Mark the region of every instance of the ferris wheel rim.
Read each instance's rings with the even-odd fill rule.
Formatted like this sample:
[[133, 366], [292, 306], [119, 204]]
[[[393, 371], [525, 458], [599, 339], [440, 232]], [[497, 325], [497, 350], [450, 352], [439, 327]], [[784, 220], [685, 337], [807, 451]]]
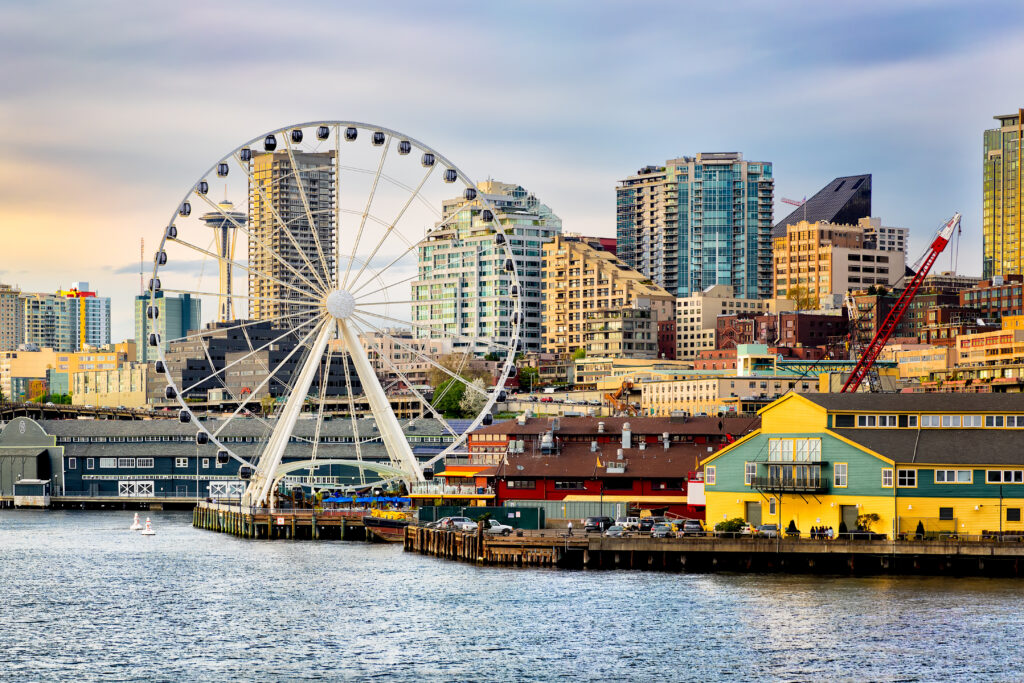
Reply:
[[[181, 240], [170, 238], [171, 231], [174, 227], [182, 207], [189, 203], [193, 195], [200, 196], [212, 206], [218, 206], [204, 192], [200, 193], [197, 189], [199, 183], [205, 183], [205, 179], [212, 176], [220, 164], [232, 159], [241, 164], [240, 154], [241, 150], [254, 147], [269, 136], [284, 135], [285, 144], [291, 155], [289, 136], [290, 132], [298, 129], [302, 130], [324, 126], [331, 128], [334, 134], [336, 149], [340, 141], [342, 129], [352, 127], [362, 131], [381, 132], [386, 135], [385, 150], [374, 182], [380, 179], [387, 148], [391, 147], [394, 140], [407, 142], [421, 152], [433, 154], [435, 162], [427, 171], [416, 190], [411, 193], [406, 206], [417, 198], [425, 202], [419, 191], [438, 164], [447, 169], [454, 170], [457, 178], [465, 187], [477, 189], [478, 185], [445, 155], [417, 139], [390, 128], [364, 122], [337, 120], [325, 120], [323, 121], [311, 121], [274, 128], [235, 147], [207, 169], [205, 173], [199, 176], [200, 180], [193, 184], [179, 202], [176, 209], [172, 214], [164, 229], [159, 243], [158, 254], [165, 251], [169, 240], [173, 242], [190, 246]], [[505, 357], [500, 366], [500, 372], [493, 392], [483, 392], [485, 401], [483, 407], [476, 415], [468, 426], [456, 435], [450, 422], [439, 416], [436, 418], [453, 436], [453, 442], [439, 454], [431, 457], [428, 462], [432, 463], [464, 446], [468, 439], [469, 433], [478, 427], [486, 415], [492, 414], [494, 405], [497, 401], [499, 391], [504, 385], [510, 374], [515, 361], [515, 355], [520, 346], [519, 340], [522, 330], [523, 318], [522, 313], [523, 305], [522, 296], [514, 296], [512, 300], [513, 317], [509, 337], [510, 341], [509, 345], [489, 344], [488, 348], [502, 349]], [[164, 376], [167, 386], [175, 392], [175, 399], [180, 407], [180, 411], [187, 413], [190, 417], [190, 422], [196, 426], [198, 431], [206, 433], [210, 443], [220, 450], [227, 451], [230, 456], [242, 465], [252, 467], [259, 459], [259, 454], [255, 457], [243, 457], [230, 448], [219, 436], [222, 430], [232, 421], [248, 402], [248, 400], [239, 404], [238, 408], [214, 431], [203, 426], [186, 400], [186, 392], [205, 382], [207, 378], [194, 383], [190, 386], [179, 388], [176, 384], [171, 372], [165, 371]], [[507, 239], [501, 246], [501, 250], [514, 266], [506, 273], [512, 285], [520, 285], [518, 265], [513, 258]], [[489, 222], [490, 234], [499, 234], [503, 229], [496, 217], [493, 205], [480, 194], [475, 200], [482, 207], [491, 207], [493, 216]], [[147, 306], [154, 306], [158, 298], [158, 292], [171, 292], [175, 290], [158, 287], [150, 287], [149, 296], [146, 300]], [[386, 236], [388, 232], [384, 232], [372, 255], [360, 266], [359, 274], [353, 279], [353, 283], [358, 282], [361, 274], [368, 269], [370, 262]], [[360, 289], [375, 280], [379, 280], [382, 274], [391, 268], [401, 258], [401, 256], [364, 281]], [[163, 344], [158, 344], [154, 349], [154, 356], [164, 364], [165, 370], [169, 370]], [[358, 449], [361, 440], [357, 434], [357, 424], [360, 418], [353, 413], [351, 417], [353, 425], [353, 441]], [[387, 306], [397, 302], [387, 301], [388, 290], [395, 285], [384, 285], [382, 288], [386, 301], [363, 304]], [[159, 281], [161, 264], [155, 258], [151, 276], [154, 281]], [[348, 258], [347, 269], [351, 270], [355, 261], [355, 253], [360, 243], [357, 238], [352, 256]], [[322, 424], [324, 401], [321, 397], [320, 406], [320, 414], [317, 419], [317, 435]], [[416, 249], [425, 241], [432, 230], [428, 230], [427, 235], [410, 245], [410, 250]], [[294, 301], [290, 303], [308, 306], [311, 310], [320, 308], [316, 303]], [[312, 331], [293, 349], [292, 353], [304, 347]], [[381, 319], [387, 317], [367, 311], [366, 315], [377, 320], [379, 325]], [[339, 260], [342, 254], [334, 253], [335, 271], [340, 270]], [[369, 207], [373, 199], [371, 194], [363, 219], [363, 224], [369, 217]], [[401, 219], [404, 213], [404, 208], [388, 229], [393, 229]], [[393, 342], [398, 340], [382, 329], [381, 336]], [[243, 327], [265, 321], [246, 319]], [[481, 339], [470, 335], [458, 333], [452, 336], [473, 339]], [[340, 227], [340, 209], [336, 209], [335, 225]], [[201, 339], [203, 330], [210, 329], [200, 322], [200, 330], [196, 331]], [[431, 408], [430, 404], [420, 395], [419, 400], [424, 406]], [[319, 444], [319, 438], [315, 438], [313, 442], [314, 454]], [[270, 425], [269, 421], [261, 421], [269, 430], [277, 429]], [[353, 399], [351, 390], [347, 389], [346, 394], [350, 403]], [[244, 295], [232, 294], [229, 299], [246, 298]], [[406, 377], [404, 382], [409, 390], [414, 388]], [[352, 376], [346, 367], [347, 382], [351, 381]], [[478, 348], [475, 341], [470, 348], [470, 352]], [[245, 411], [249, 416], [256, 417], [254, 411]], [[423, 418], [422, 414], [419, 418], [412, 418], [408, 424]], [[312, 358], [307, 358], [303, 363], [312, 362]], [[216, 374], [226, 371], [226, 367], [219, 370]], [[329, 325], [329, 319], [325, 318], [323, 322]], [[320, 324], [314, 324], [313, 329], [319, 328]], [[274, 374], [270, 373], [267, 377], [268, 381]], [[313, 268], [312, 273], [316, 275], [318, 271]], [[320, 356], [316, 362], [320, 362], [324, 356]], [[335, 330], [333, 338], [337, 338], [337, 331]], [[320, 293], [331, 293], [325, 289]], [[250, 344], [250, 354], [254, 351]], [[249, 396], [256, 395], [254, 390]], [[315, 236], [318, 230], [312, 230]], [[335, 278], [335, 287], [339, 283]], [[231, 322], [240, 322], [240, 318]], [[401, 321], [407, 325], [410, 321]], [[148, 343], [145, 338], [141, 343]], [[335, 160], [337, 165], [338, 158], [336, 155]], [[308, 214], [309, 210], [308, 204], [306, 208]], [[463, 364], [467, 361], [464, 356]], [[294, 172], [298, 178], [298, 171]], [[290, 327], [289, 332], [295, 329]], [[251, 237], [247, 231], [247, 236]]]

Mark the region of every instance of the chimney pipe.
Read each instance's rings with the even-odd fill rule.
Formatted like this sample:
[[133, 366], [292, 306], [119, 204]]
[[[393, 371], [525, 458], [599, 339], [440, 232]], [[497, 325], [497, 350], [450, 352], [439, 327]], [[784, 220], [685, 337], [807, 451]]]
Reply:
[[622, 448], [627, 449], [631, 448], [631, 426], [629, 422], [625, 422], [622, 426]]

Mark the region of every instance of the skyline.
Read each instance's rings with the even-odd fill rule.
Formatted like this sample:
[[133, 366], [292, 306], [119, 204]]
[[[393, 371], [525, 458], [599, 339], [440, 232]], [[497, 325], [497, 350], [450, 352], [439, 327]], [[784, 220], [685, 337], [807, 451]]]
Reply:
[[[385, 20], [371, 10], [292, 5], [293, 31], [265, 21], [274, 6], [80, 7], [67, 3], [45, 17], [30, 7], [4, 6], [0, 50], [5, 65], [0, 115], [16, 140], [0, 159], [0, 231], [6, 243], [0, 281], [30, 291], [52, 291], [81, 279], [112, 300], [113, 339], [134, 336], [131, 299], [138, 291], [139, 238], [145, 238], [147, 262], [177, 203], [200, 174], [231, 148], [274, 127], [321, 118], [366, 121], [398, 129], [440, 150], [478, 182], [489, 178], [521, 184], [561, 216], [566, 232], [615, 236], [615, 183], [643, 166], [698, 152], [741, 152], [745, 159], [771, 161], [776, 183], [775, 221], [789, 212], [780, 198], [809, 196], [838, 175], [873, 173], [873, 215], [912, 231], [908, 262], [916, 260], [932, 231], [958, 209], [965, 215], [958, 271], [981, 274], [981, 137], [996, 115], [1017, 111], [1013, 65], [1024, 52], [1024, 9], [1005, 2], [983, 16], [960, 4], [911, 2], [882, 8], [789, 6], [789, 13], [744, 2], [722, 9], [651, 4], [622, 27], [620, 6], [608, 3], [528, 4], [518, 13], [460, 3], [428, 8], [404, 2]], [[949, 269], [947, 255], [936, 266]]]

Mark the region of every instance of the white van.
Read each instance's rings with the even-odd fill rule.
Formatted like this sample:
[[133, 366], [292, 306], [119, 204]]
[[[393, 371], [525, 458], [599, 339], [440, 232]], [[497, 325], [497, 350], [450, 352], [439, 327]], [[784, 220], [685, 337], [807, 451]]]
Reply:
[[543, 393], [547, 394], [551, 394], [555, 393], [555, 387], [546, 387], [543, 389]]

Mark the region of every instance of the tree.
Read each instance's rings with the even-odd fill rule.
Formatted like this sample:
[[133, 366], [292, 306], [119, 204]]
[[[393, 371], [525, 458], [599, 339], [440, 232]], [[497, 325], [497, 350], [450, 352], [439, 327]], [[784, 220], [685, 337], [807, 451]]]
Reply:
[[870, 296], [874, 296], [878, 295], [878, 289], [873, 285], [867, 289], [866, 293]]
[[871, 532], [872, 530], [872, 525], [879, 522], [881, 518], [877, 513], [868, 513], [857, 516], [857, 525], [859, 530]]
[[[451, 373], [470, 381], [479, 378], [489, 377], [489, 371], [470, 353], [452, 353], [442, 355], [434, 359], [436, 363]], [[451, 375], [437, 367], [432, 367], [427, 376], [428, 384], [436, 389], [451, 379]]]
[[518, 370], [518, 378], [520, 387], [525, 387], [529, 390], [540, 384], [539, 377], [539, 372], [537, 368], [530, 366], [525, 366]]
[[713, 527], [717, 531], [736, 533], [742, 530], [743, 526], [745, 525], [745, 521], [741, 518], [735, 518], [720, 522]]
[[260, 398], [260, 403], [261, 409], [265, 417], [270, 415], [273, 411], [276, 401], [274, 397], [268, 395]]
[[498, 361], [499, 359], [498, 354], [494, 352], [489, 352], [484, 356], [484, 360], [489, 361]]
[[810, 292], [809, 288], [797, 286], [790, 289], [787, 294], [787, 298], [794, 301], [798, 310], [816, 310], [819, 306], [818, 296]]
[[572, 360], [577, 360], [582, 359], [586, 357], [586, 349], [581, 347], [575, 350], [572, 355]]
[[446, 418], [458, 418], [462, 416], [460, 404], [465, 390], [465, 385], [459, 380], [453, 378], [441, 384], [435, 389], [432, 402], [433, 407]]
[[486, 391], [485, 385], [482, 379], [476, 379], [471, 384], [472, 388], [468, 387], [464, 392], [459, 402], [459, 407], [464, 417], [473, 417], [482, 411], [487, 401], [487, 397], [482, 392]]

